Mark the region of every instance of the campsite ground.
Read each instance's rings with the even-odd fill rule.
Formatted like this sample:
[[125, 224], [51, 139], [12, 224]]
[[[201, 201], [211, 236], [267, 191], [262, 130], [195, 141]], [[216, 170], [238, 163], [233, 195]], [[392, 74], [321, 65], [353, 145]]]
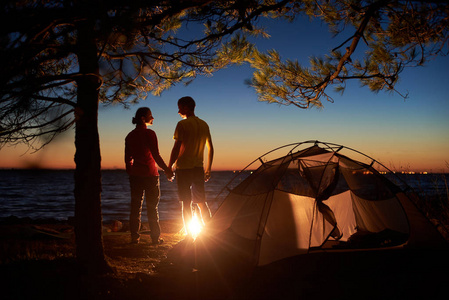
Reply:
[[74, 251], [73, 228], [68, 224], [57, 222], [30, 223], [23, 220], [13, 220], [0, 226], [0, 272], [2, 288], [2, 299], [140, 299], [419, 299], [447, 299], [449, 276], [449, 262], [446, 251], [373, 251], [330, 253], [318, 253], [290, 259], [261, 268], [250, 274], [244, 274], [237, 268], [228, 269], [226, 273], [197, 271], [168, 259], [172, 249], [182, 245], [181, 224], [176, 221], [161, 221], [164, 241], [162, 245], [152, 246], [148, 236], [144, 235], [140, 244], [136, 245], [129, 244], [129, 234], [106, 232], [104, 237], [105, 251], [111, 265], [116, 271], [112, 274], [93, 277], [77, 273], [73, 257]]

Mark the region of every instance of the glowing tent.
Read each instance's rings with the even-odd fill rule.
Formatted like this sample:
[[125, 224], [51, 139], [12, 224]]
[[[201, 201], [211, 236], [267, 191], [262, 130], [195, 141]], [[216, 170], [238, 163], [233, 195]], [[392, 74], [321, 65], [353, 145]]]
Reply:
[[[355, 150], [339, 145], [314, 141], [288, 145], [271, 151], [257, 159], [236, 176], [226, 187], [222, 203], [195, 242], [196, 263], [201, 264], [200, 260], [212, 255], [225, 256], [224, 263], [233, 261], [254, 266], [265, 265], [285, 258], [318, 251], [353, 251], [357, 249], [389, 248], [394, 247], [443, 247], [447, 243], [437, 230], [414, 204], [411, 198], [416, 196], [406, 185], [393, 183], [383, 173], [389, 170], [373, 159]], [[346, 153], [360, 157], [360, 161], [350, 158]], [[277, 156], [279, 152], [283, 152], [282, 156]], [[255, 163], [260, 165], [254, 168]]]

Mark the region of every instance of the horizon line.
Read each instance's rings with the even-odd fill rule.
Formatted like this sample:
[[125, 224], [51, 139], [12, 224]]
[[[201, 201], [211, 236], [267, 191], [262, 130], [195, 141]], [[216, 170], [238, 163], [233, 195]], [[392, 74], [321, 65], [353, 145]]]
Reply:
[[[41, 171], [75, 171], [77, 168], [46, 168], [28, 167], [30, 168], [24, 167], [0, 167], [0, 170], [4, 170], [9, 171], [18, 170]], [[449, 171], [438, 172], [430, 171], [399, 171], [389, 170], [391, 171], [386, 173], [388, 173], [410, 175], [416, 175], [445, 174], [449, 174]], [[232, 169], [216, 169], [211, 172], [234, 172], [249, 171], [253, 171], [256, 169], [242, 169], [238, 170]], [[101, 168], [101, 171], [126, 171], [126, 168]], [[163, 173], [163, 170], [159, 170], [158, 169], [159, 173]]]

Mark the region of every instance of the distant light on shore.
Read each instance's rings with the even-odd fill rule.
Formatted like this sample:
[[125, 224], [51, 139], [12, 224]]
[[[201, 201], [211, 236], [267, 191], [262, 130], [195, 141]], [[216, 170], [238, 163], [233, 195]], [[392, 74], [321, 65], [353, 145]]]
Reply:
[[410, 174], [408, 175], [419, 174], [426, 175], [429, 173], [426, 171], [421, 172], [407, 171], [402, 171], [401, 174]]
[[381, 171], [378, 173], [386, 175], [387, 174], [391, 173], [396, 174], [396, 173], [408, 175], [420, 174], [421, 175], [426, 175], [429, 173], [426, 171], [419, 172], [411, 171], [405, 171], [397, 172], [393, 171], [389, 172], [385, 171]]

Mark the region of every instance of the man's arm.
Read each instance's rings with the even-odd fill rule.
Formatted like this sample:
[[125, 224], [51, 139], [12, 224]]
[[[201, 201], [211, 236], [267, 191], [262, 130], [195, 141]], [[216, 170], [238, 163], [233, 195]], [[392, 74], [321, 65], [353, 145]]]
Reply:
[[173, 167], [173, 166], [177, 160], [179, 156], [180, 151], [182, 143], [181, 141], [177, 140], [175, 140], [170, 157], [170, 160], [168, 166], [171, 170]]
[[214, 153], [214, 149], [211, 137], [209, 137], [206, 141], [206, 146], [208, 150], [207, 153], [207, 162], [205, 170], [205, 180], [206, 182], [210, 179], [211, 175], [211, 170], [213, 161]]

